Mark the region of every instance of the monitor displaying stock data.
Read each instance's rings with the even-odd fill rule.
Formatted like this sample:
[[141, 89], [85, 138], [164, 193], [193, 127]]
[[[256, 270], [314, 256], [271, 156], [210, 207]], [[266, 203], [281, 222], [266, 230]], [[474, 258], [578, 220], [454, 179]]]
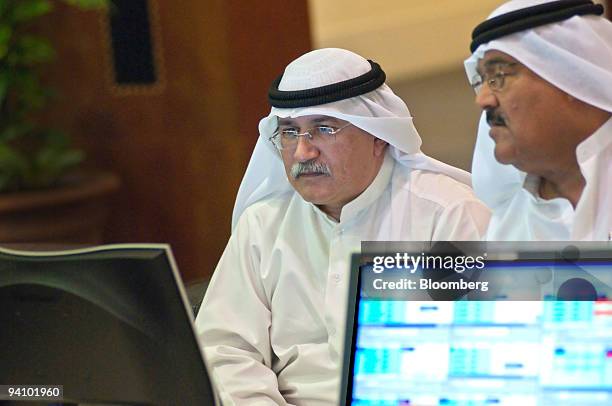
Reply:
[[[489, 261], [480, 273], [436, 277], [438, 271], [409, 273], [404, 269], [376, 269], [371, 262], [364, 266], [362, 258], [354, 257], [355, 277], [351, 286], [355, 298], [350, 302], [344, 375], [345, 404], [392, 406], [611, 406], [612, 402], [612, 262], [609, 258], [591, 260]], [[474, 287], [468, 295], [463, 290], [453, 297], [447, 295], [451, 290], [434, 287], [462, 286], [469, 283]]]
[[449, 406], [566, 405], [579, 406], [612, 404], [612, 302], [606, 300], [590, 301], [523, 301], [513, 302], [493, 301], [419, 302], [360, 300], [352, 395], [354, 405], [440, 405]]

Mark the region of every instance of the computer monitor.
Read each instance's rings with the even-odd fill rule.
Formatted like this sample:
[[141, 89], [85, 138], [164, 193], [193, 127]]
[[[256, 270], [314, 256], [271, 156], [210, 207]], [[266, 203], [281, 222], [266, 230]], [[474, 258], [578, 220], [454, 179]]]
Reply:
[[[384, 295], [374, 291], [371, 285], [382, 285], [380, 269], [374, 272], [372, 259], [354, 255], [352, 261], [352, 273], [343, 379], [343, 404], [387, 406], [548, 406], [603, 406], [612, 404], [612, 249], [590, 255], [585, 251], [569, 261], [553, 252], [518, 254], [513, 259], [488, 261], [485, 269], [472, 276], [472, 282], [487, 283], [485, 290], [477, 293], [474, 301], [469, 294], [447, 295], [444, 300], [420, 300], [432, 285], [447, 283], [451, 280], [424, 281], [425, 290], [419, 292], [418, 285], [424, 274], [414, 273], [415, 289], [407, 292], [405, 297]], [[393, 270], [401, 273], [402, 279], [392, 277], [395, 290], [408, 286], [410, 278], [405, 270]]]
[[23, 253], [0, 249], [0, 385], [62, 385], [64, 399], [49, 401], [43, 404], [166, 405], [214, 405], [214, 398], [201, 351], [194, 331], [193, 316], [169, 247], [164, 245], [120, 245], [54, 253]]

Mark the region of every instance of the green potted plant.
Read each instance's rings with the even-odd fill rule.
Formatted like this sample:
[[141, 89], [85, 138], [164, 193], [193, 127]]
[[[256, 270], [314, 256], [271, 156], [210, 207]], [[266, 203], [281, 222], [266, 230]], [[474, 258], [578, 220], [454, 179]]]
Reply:
[[105, 217], [105, 213], [89, 213], [82, 206], [99, 206], [94, 201], [111, 193], [118, 188], [118, 179], [113, 176], [97, 176], [84, 178], [75, 171], [84, 158], [84, 153], [71, 145], [70, 139], [64, 132], [40, 125], [36, 115], [43, 110], [54, 93], [41, 79], [44, 67], [53, 61], [56, 53], [47, 38], [32, 33], [32, 26], [51, 12], [55, 2], [59, 1], [84, 9], [98, 9], [106, 6], [109, 0], [0, 0], [0, 242], [99, 242], [101, 231], [92, 231], [93, 224], [87, 224], [88, 216], [98, 228]]

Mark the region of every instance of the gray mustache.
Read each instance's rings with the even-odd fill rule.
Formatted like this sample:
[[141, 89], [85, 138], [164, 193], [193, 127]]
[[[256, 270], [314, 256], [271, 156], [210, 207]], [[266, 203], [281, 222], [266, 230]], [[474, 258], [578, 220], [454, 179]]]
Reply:
[[331, 176], [331, 172], [328, 166], [325, 164], [310, 160], [311, 161], [300, 162], [296, 163], [291, 167], [290, 174], [291, 178], [297, 179], [301, 176], [305, 174], [319, 174], [329, 176]]

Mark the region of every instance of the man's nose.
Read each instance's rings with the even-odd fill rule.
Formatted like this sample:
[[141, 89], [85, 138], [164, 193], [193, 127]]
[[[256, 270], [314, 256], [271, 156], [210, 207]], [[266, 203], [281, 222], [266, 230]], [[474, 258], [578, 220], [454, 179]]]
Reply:
[[478, 106], [483, 110], [498, 107], [498, 101], [496, 95], [490, 88], [487, 84], [483, 84], [476, 95], [475, 101]]
[[318, 157], [320, 153], [317, 147], [312, 144], [310, 140], [309, 135], [304, 135], [299, 137], [297, 143], [296, 148], [294, 152], [294, 158], [299, 162], [307, 161]]

